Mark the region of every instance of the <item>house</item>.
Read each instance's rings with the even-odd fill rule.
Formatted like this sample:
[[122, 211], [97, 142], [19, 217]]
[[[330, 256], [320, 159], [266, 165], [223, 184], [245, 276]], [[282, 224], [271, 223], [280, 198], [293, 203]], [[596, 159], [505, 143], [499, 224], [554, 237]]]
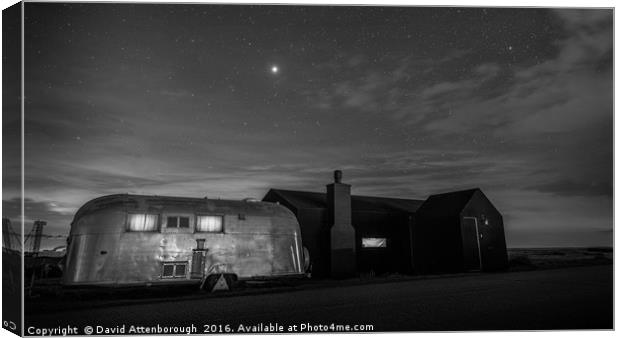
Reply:
[[416, 212], [416, 225], [414, 229], [413, 244], [417, 249], [414, 264], [416, 271], [423, 273], [431, 272], [487, 271], [497, 270], [507, 266], [507, 253], [502, 216], [480, 189], [468, 190], [432, 195], [424, 202]]
[[300, 225], [302, 240], [309, 253], [312, 277], [344, 277], [367, 273], [435, 273], [502, 269], [507, 265], [506, 245], [501, 214], [497, 210], [479, 189], [430, 196], [427, 200], [390, 198], [350, 195], [351, 186], [342, 182], [342, 173], [336, 170], [333, 183], [327, 185], [325, 193], [275, 189], [270, 189], [262, 201], [278, 203], [286, 207], [294, 213]]

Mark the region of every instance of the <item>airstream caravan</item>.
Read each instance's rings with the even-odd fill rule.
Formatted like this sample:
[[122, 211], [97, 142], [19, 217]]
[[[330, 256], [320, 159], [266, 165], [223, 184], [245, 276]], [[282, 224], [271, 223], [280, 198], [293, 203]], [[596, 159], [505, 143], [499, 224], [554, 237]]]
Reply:
[[222, 273], [235, 274], [239, 279], [266, 278], [304, 275], [304, 254], [299, 225], [293, 213], [279, 204], [249, 200], [238, 201], [175, 197], [133, 195], [123, 194], [100, 197], [90, 201], [80, 208], [72, 221], [63, 276], [63, 285], [107, 285], [116, 286], [137, 284], [186, 283], [197, 282], [209, 274]]

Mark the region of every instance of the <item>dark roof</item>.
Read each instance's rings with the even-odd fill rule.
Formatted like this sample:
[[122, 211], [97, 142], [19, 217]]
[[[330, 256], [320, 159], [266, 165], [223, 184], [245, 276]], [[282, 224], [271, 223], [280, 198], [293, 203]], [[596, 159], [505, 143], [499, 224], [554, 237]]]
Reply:
[[[351, 197], [352, 210], [377, 211], [395, 211], [413, 213], [423, 204], [424, 200], [389, 198], [353, 195]], [[312, 209], [320, 209], [327, 208], [326, 193], [310, 192], [275, 189], [270, 189], [265, 198], [272, 194], [276, 195], [285, 200], [296, 208], [303, 209], [311, 208]]]
[[417, 214], [421, 217], [444, 218], [458, 216], [475, 193], [481, 189], [476, 188], [467, 190], [431, 195], [418, 209]]

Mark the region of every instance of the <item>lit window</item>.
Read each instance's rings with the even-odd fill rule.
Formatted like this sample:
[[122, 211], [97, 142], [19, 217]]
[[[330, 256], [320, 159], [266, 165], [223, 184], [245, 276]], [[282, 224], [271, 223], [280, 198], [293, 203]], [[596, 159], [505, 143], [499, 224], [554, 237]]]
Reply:
[[209, 216], [197, 216], [197, 225], [196, 230], [202, 232], [222, 232], [223, 216], [215, 216], [211, 215]]
[[158, 215], [150, 214], [129, 214], [129, 231], [135, 231], [139, 232], [144, 231], [157, 231], [157, 223]]
[[386, 238], [362, 238], [362, 248], [383, 248], [387, 247], [387, 242]]
[[167, 262], [162, 264], [162, 278], [182, 278], [186, 277], [187, 266], [187, 262]]
[[189, 228], [189, 217], [177, 216], [168, 216], [167, 218], [166, 227], [169, 228]]

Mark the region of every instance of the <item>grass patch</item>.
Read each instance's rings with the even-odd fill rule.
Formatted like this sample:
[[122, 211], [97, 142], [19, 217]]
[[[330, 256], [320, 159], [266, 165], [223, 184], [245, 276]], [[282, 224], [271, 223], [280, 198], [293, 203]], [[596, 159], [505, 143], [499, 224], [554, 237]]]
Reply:
[[537, 269], [578, 266], [594, 265], [609, 264], [613, 264], [613, 248], [605, 247], [595, 248], [518, 248], [508, 249], [509, 261], [509, 269], [517, 271], [527, 269]]

